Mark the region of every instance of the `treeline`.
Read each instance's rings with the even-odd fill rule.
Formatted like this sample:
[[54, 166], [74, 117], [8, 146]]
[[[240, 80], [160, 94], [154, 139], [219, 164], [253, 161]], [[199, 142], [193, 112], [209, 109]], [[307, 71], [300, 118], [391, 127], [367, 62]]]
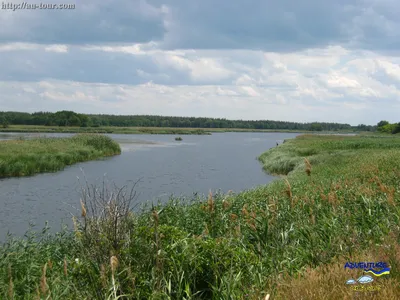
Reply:
[[60, 111], [55, 113], [47, 112], [24, 113], [22, 112], [0, 112], [0, 122], [3, 126], [14, 125], [34, 125], [57, 126], [69, 126], [92, 127], [108, 126], [127, 127], [154, 127], [195, 128], [231, 128], [250, 129], [293, 130], [327, 131], [350, 130], [374, 131], [377, 126], [366, 125], [362, 124], [357, 126], [352, 126], [348, 124], [319, 122], [305, 123], [280, 121], [262, 120], [257, 121], [235, 120], [229, 120], [221, 118], [206, 118], [184, 117], [155, 116], [147, 115], [113, 115], [79, 114], [72, 111]]
[[377, 130], [381, 132], [388, 133], [397, 134], [395, 133], [400, 133], [400, 122], [398, 123], [392, 123], [392, 124], [387, 121], [383, 121], [385, 120], [381, 121], [377, 124]]

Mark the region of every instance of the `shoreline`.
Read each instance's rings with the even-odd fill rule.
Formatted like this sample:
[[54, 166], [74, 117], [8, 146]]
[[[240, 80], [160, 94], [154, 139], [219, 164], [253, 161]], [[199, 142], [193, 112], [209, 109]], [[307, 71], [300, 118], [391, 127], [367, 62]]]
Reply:
[[111, 126], [97, 127], [67, 127], [36, 125], [10, 125], [6, 128], [0, 128], [0, 133], [48, 133], [78, 133], [121, 134], [164, 134], [199, 135], [209, 135], [215, 133], [240, 132], [272, 133], [300, 133], [307, 134], [305, 133], [314, 134], [356, 134], [360, 132], [348, 130], [328, 131], [315, 131], [275, 129], [252, 129], [230, 128], [200, 128], [166, 127], [115, 127]]

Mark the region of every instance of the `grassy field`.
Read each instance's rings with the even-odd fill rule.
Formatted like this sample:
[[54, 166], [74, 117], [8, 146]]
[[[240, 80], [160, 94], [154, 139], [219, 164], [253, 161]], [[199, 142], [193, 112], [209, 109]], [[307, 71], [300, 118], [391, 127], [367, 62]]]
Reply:
[[[7, 128], [0, 127], [0, 132], [44, 132], [49, 133], [53, 132], [76, 133], [104, 133], [127, 134], [178, 134], [185, 135], [183, 134], [201, 135], [222, 132], [305, 132], [307, 131], [295, 130], [264, 130], [232, 128], [183, 128], [161, 127], [116, 127], [112, 126], [98, 127], [70, 127], [48, 126], [24, 125], [11, 125]], [[351, 131], [341, 131], [344, 132], [353, 132]]]
[[44, 172], [53, 172], [61, 170], [66, 166], [79, 162], [97, 159], [106, 156], [116, 155], [121, 153], [120, 145], [108, 137], [92, 134], [83, 134], [81, 135], [76, 135], [70, 138], [36, 138], [28, 140], [21, 139], [17, 140], [0, 141], [0, 177], [23, 176], [27, 176]]
[[[400, 299], [400, 188], [398, 179], [400, 175], [400, 138], [370, 137], [317, 136], [302, 135], [260, 155], [265, 170], [283, 177], [270, 184], [236, 194], [217, 194], [191, 199], [173, 199], [166, 205], [143, 208], [143, 212], [133, 214], [129, 209], [132, 196], [128, 189], [114, 190], [106, 185], [99, 188], [85, 186], [81, 203], [81, 215], [74, 218], [74, 232], [66, 231], [55, 235], [30, 233], [25, 240], [10, 238], [0, 249], [0, 299], [41, 299], [153, 299], [263, 299], [269, 294], [272, 299]], [[391, 266], [391, 273], [378, 278], [369, 285], [381, 289], [377, 292], [365, 291], [357, 292], [344, 283], [351, 278], [358, 278], [362, 272], [344, 270], [345, 261], [384, 261]]]

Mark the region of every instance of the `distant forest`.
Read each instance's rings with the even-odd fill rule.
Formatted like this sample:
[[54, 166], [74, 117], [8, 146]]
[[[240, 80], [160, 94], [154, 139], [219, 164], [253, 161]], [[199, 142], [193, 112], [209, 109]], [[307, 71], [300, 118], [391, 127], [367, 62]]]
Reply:
[[221, 118], [176, 117], [166, 116], [138, 115], [107, 115], [81, 114], [70, 111], [59, 111], [55, 113], [47, 112], [23, 113], [25, 112], [0, 112], [0, 126], [5, 127], [9, 125], [34, 125], [57, 126], [69, 126], [92, 127], [108, 126], [127, 127], [163, 127], [186, 128], [230, 128], [251, 129], [290, 130], [329, 131], [349, 130], [375, 131], [378, 126], [364, 125], [352, 126], [348, 124], [319, 122], [305, 123], [280, 121], [264, 120], [251, 121], [243, 120], [229, 120]]

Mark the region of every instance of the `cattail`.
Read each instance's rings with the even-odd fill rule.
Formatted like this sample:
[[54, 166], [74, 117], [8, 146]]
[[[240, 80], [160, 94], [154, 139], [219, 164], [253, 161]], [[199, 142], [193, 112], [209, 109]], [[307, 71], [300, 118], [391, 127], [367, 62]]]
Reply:
[[305, 164], [306, 168], [305, 170], [308, 176], [312, 175], [311, 174], [311, 168], [312, 168], [311, 164], [307, 158], [303, 159], [305, 160]]
[[240, 236], [241, 232], [240, 224], [236, 226], [235, 227], [235, 234], [237, 237]]
[[329, 192], [328, 195], [328, 200], [330, 204], [336, 204], [337, 200], [336, 202], [337, 198], [336, 200], [336, 194], [333, 192]]
[[116, 256], [111, 256], [110, 261], [110, 263], [112, 274], [115, 274], [115, 272], [118, 266], [119, 262]]
[[9, 283], [8, 292], [8, 296], [10, 299], [14, 299], [14, 286], [12, 278], [12, 274], [11, 265], [9, 265], [8, 269]]
[[81, 208], [82, 212], [81, 215], [84, 219], [86, 216], [87, 212], [84, 204], [82, 200], [83, 199], [80, 199]]
[[106, 288], [107, 286], [107, 281], [106, 272], [104, 264], [101, 264], [100, 269], [100, 277], [103, 288]]
[[290, 200], [292, 200], [292, 192], [291, 187], [289, 182], [285, 177], [285, 181], [287, 188], [285, 191]]
[[76, 237], [79, 238], [81, 237], [81, 233], [79, 229], [79, 226], [77, 220], [75, 216], [73, 216], [72, 219], [74, 230]]
[[246, 217], [248, 217], [249, 213], [247, 209], [247, 204], [245, 204], [242, 209], [242, 214]]
[[208, 199], [208, 208], [210, 212], [213, 212], [214, 210], [214, 201], [212, 192], [210, 189]]
[[40, 282], [40, 290], [42, 295], [46, 295], [48, 291], [47, 279], [46, 277], [47, 263], [45, 263], [45, 265], [43, 267], [42, 274]]
[[156, 225], [158, 225], [159, 221], [159, 216], [157, 211], [155, 210], [153, 210], [152, 215]]
[[75, 233], [78, 231], [78, 226], [77, 221], [75, 216], [73, 216], [72, 219], [74, 229]]
[[249, 220], [248, 219], [247, 223], [250, 228], [254, 231], [258, 231], [257, 230], [255, 225], [253, 220], [253, 222]]
[[391, 188], [388, 193], [387, 197], [388, 201], [389, 204], [395, 206], [394, 198], [395, 188]]
[[115, 298], [117, 297], [116, 290], [115, 280], [114, 275], [116, 270], [118, 266], [118, 260], [116, 256], [111, 256], [110, 259], [110, 263], [112, 275], [112, 283], [113, 287], [114, 297]]
[[380, 182], [378, 182], [378, 185], [381, 191], [385, 193], [389, 192], [388, 191], [387, 187], [383, 184]]
[[310, 220], [313, 225], [315, 225], [315, 216], [314, 216], [312, 208], [310, 208]]
[[66, 277], [68, 274], [67, 261], [65, 257], [64, 259], [63, 272]]
[[47, 263], [48, 265], [50, 270], [52, 270], [53, 264], [51, 260], [49, 259]]
[[209, 235], [209, 231], [208, 226], [209, 225], [205, 224], [205, 228], [202, 234], [204, 236], [205, 236]]
[[230, 206], [229, 202], [225, 199], [222, 201], [222, 205], [224, 210], [227, 210]]
[[127, 268], [128, 277], [131, 278], [132, 286], [133, 289], [135, 289], [135, 277], [133, 275], [131, 268], [131, 266], [129, 266], [128, 270]]

